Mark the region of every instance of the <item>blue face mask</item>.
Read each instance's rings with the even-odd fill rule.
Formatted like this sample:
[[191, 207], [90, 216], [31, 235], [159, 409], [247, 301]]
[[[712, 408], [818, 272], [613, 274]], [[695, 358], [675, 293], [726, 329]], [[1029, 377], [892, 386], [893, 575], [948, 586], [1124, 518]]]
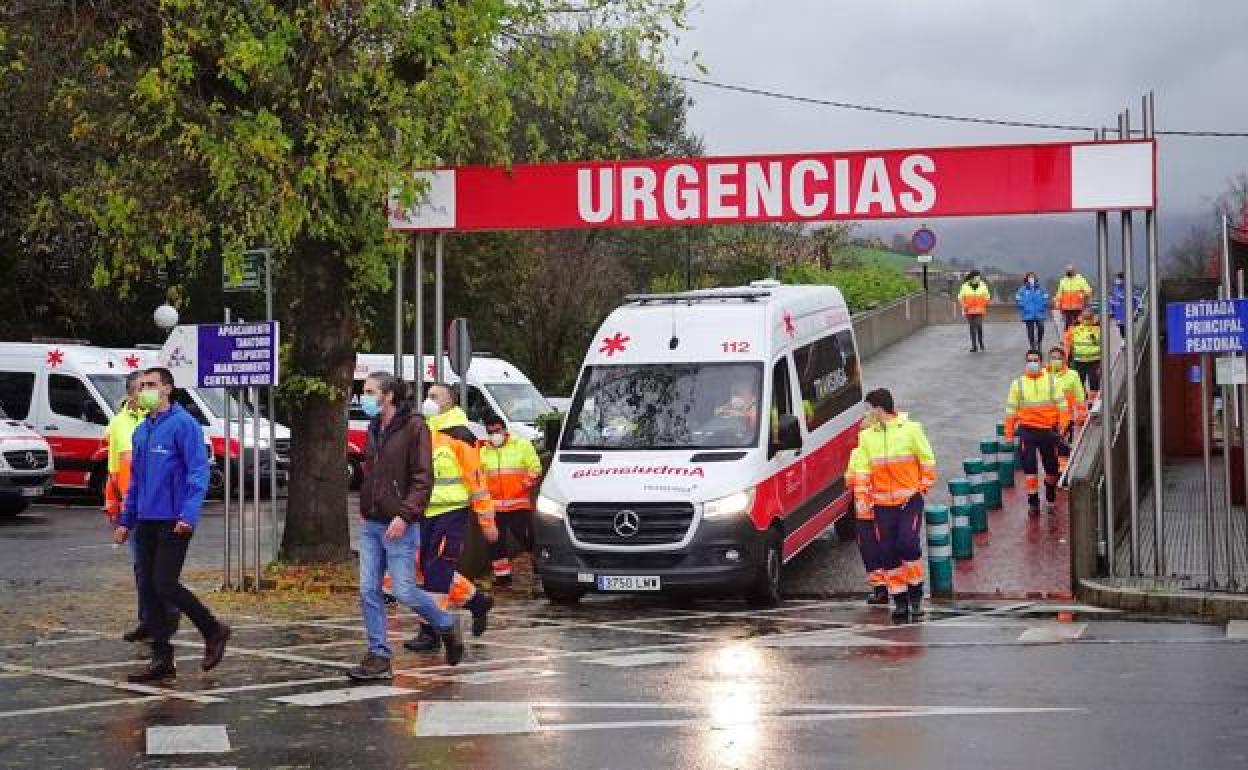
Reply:
[[360, 398], [360, 408], [370, 418], [377, 416], [381, 410], [380, 400], [377, 396], [369, 394], [363, 394]]

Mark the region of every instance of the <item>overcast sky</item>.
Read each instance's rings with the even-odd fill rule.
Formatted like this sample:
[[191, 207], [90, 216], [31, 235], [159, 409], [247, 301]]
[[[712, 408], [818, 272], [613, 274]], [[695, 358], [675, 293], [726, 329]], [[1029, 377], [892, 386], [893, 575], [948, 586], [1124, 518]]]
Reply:
[[[708, 69], [707, 79], [813, 97], [924, 111], [1085, 125], [1115, 124], [1118, 110], [1129, 107], [1138, 126], [1140, 96], [1149, 89], [1156, 91], [1157, 128], [1248, 131], [1248, 0], [1095, 0], [939, 0], [701, 0], [694, 8], [673, 71], [696, 75], [687, 58], [695, 49]], [[1062, 140], [1085, 135], [1051, 131], [977, 126], [877, 115], [792, 103], [690, 85], [692, 130], [705, 139], [707, 154], [776, 152]], [[1160, 138], [1159, 206], [1191, 214], [1222, 189], [1229, 175], [1248, 170], [1248, 139]]]

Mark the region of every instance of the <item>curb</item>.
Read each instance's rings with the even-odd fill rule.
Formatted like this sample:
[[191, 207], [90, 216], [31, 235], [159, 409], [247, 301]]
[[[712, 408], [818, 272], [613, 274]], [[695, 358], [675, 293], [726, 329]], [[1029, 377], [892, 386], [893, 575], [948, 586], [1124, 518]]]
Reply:
[[1248, 619], [1248, 594], [1241, 595], [1193, 590], [1182, 591], [1159, 589], [1147, 590], [1131, 587], [1119, 587], [1095, 580], [1081, 579], [1078, 593], [1081, 600], [1093, 605], [1133, 612], [1142, 612], [1159, 615], [1191, 617], [1221, 621]]

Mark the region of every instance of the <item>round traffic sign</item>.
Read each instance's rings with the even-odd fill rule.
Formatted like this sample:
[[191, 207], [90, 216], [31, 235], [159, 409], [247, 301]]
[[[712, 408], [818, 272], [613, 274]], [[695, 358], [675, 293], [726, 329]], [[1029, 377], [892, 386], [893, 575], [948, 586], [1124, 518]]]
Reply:
[[926, 227], [921, 227], [914, 232], [911, 240], [912, 248], [916, 254], [926, 254], [930, 252], [935, 248], [936, 242], [936, 237], [933, 231]]

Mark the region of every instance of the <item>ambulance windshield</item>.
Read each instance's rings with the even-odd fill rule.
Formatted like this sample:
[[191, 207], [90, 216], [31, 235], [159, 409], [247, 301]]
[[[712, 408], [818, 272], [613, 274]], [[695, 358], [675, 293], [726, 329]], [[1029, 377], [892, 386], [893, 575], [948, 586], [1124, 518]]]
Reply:
[[749, 448], [757, 445], [759, 427], [762, 368], [760, 363], [692, 363], [686, 364], [611, 365], [589, 367], [582, 378], [569, 413], [561, 449], [574, 450], [663, 450]]

